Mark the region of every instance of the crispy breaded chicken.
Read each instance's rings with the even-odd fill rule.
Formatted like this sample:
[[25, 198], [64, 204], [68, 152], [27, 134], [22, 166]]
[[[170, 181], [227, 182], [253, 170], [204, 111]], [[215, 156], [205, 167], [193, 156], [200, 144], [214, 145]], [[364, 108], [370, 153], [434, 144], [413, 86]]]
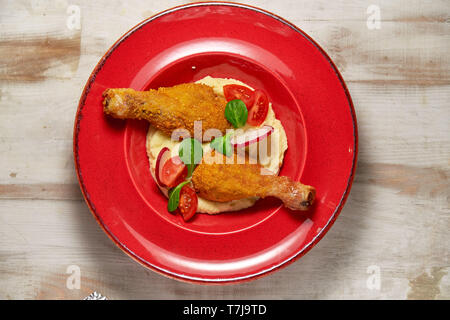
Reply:
[[209, 129], [218, 129], [224, 134], [226, 129], [231, 128], [231, 124], [226, 119], [224, 115], [226, 100], [222, 97], [216, 95], [211, 87], [203, 84], [187, 83], [169, 87], [162, 87], [156, 90], [142, 91], [136, 91], [132, 89], [108, 89], [103, 93], [104, 99], [103, 103], [104, 109], [104, 113], [120, 119], [146, 119], [151, 125], [169, 135], [176, 129], [187, 129], [192, 137], [194, 134], [194, 121], [202, 121], [202, 134]]
[[311, 186], [304, 185], [299, 182], [292, 181], [290, 178], [283, 176], [278, 176], [271, 174], [259, 164], [251, 164], [246, 160], [241, 158], [239, 162], [236, 154], [234, 157], [234, 164], [226, 163], [227, 157], [213, 150], [209, 153], [205, 154], [201, 162], [194, 171], [192, 178], [193, 185], [199, 196], [211, 201], [224, 202], [252, 197], [262, 197], [272, 196], [281, 199], [285, 206], [293, 210], [306, 210], [313, 204], [315, 196], [315, 189]]

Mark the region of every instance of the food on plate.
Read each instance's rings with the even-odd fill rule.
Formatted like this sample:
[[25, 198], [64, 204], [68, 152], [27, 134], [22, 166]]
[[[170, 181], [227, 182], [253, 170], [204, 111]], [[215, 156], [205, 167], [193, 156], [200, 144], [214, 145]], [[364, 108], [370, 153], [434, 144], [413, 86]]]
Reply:
[[180, 192], [179, 204], [178, 207], [183, 218], [186, 221], [192, 218], [195, 214], [197, 210], [198, 204], [198, 198], [195, 190], [187, 185], [183, 186]]
[[253, 106], [254, 100], [254, 91], [249, 88], [245, 86], [236, 84], [228, 84], [223, 87], [223, 93], [227, 101], [230, 101], [235, 99], [239, 99], [243, 101], [247, 108], [248, 109], [249, 109]]
[[253, 126], [258, 126], [263, 123], [264, 119], [267, 117], [268, 111], [268, 99], [266, 94], [261, 90], [255, 90], [254, 95], [254, 99], [252, 107], [249, 109], [248, 118], [248, 123]]
[[[315, 196], [315, 191], [313, 187], [304, 185], [299, 182], [293, 181], [287, 177], [274, 175], [271, 171], [265, 169], [259, 164], [253, 164], [249, 163], [248, 159], [235, 159], [233, 165], [226, 164], [226, 159], [210, 159], [217, 157], [227, 157], [213, 149], [211, 152], [204, 156], [202, 161], [195, 170], [192, 177], [193, 188], [197, 191], [199, 196], [211, 201], [224, 202], [252, 197], [258, 197], [263, 198], [269, 196], [276, 197], [283, 201], [284, 205], [293, 210], [305, 210], [310, 207]], [[233, 157], [238, 158], [237, 153]]]
[[104, 109], [104, 113], [120, 119], [144, 119], [151, 123], [153, 127], [169, 135], [174, 131], [181, 128], [188, 130], [191, 135], [194, 135], [194, 121], [202, 121], [202, 134], [205, 130], [212, 129], [218, 129], [224, 134], [226, 129], [231, 128], [231, 125], [223, 116], [225, 110], [226, 102], [225, 98], [214, 93], [213, 89], [209, 86], [203, 84], [193, 83], [187, 83], [169, 87], [163, 87], [156, 90], [140, 91], [136, 91], [132, 89], [109, 89], [105, 90], [103, 103]]
[[[191, 219], [196, 212], [211, 214], [241, 210], [252, 206], [260, 198], [264, 198], [269, 196], [279, 198], [285, 206], [293, 210], [307, 210], [313, 204], [315, 196], [315, 188], [278, 175], [284, 159], [284, 154], [288, 147], [286, 134], [282, 124], [276, 117], [267, 94], [259, 89], [254, 89], [239, 80], [208, 76], [196, 82], [167, 87], [146, 91], [137, 91], [130, 89], [107, 89], [104, 93], [104, 113], [120, 119], [146, 119], [150, 124], [147, 135], [146, 148], [150, 164], [150, 171], [159, 188], [168, 199], [168, 212], [180, 212], [185, 221]], [[186, 129], [190, 135], [181, 139], [174, 139], [171, 133], [180, 129]], [[193, 124], [197, 121], [201, 121], [201, 137], [196, 136]]]

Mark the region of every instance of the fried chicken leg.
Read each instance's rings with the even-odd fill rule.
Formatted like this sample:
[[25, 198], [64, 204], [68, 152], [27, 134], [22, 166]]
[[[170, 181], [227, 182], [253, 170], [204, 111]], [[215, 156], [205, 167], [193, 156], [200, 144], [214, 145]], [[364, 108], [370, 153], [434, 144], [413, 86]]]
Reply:
[[231, 124], [226, 119], [224, 115], [226, 100], [222, 97], [216, 95], [211, 87], [203, 84], [187, 83], [169, 87], [162, 87], [156, 90], [142, 91], [136, 91], [132, 89], [108, 89], [103, 93], [104, 99], [103, 103], [104, 109], [104, 113], [120, 119], [146, 119], [151, 125], [169, 135], [174, 131], [178, 129], [187, 129], [192, 136], [194, 136], [194, 121], [202, 121], [202, 136], [207, 129], [218, 129], [224, 134], [226, 129], [231, 128]]
[[220, 202], [224, 202], [252, 197], [262, 197], [272, 196], [281, 199], [285, 206], [293, 210], [306, 210], [313, 204], [315, 196], [315, 188], [296, 182], [285, 176], [281, 176], [262, 174], [265, 169], [261, 165], [248, 163], [248, 160], [238, 163], [236, 154], [234, 164], [226, 164], [226, 157], [214, 151], [205, 155], [200, 163], [195, 170], [192, 177], [192, 181], [194, 188], [200, 196], [208, 200]]

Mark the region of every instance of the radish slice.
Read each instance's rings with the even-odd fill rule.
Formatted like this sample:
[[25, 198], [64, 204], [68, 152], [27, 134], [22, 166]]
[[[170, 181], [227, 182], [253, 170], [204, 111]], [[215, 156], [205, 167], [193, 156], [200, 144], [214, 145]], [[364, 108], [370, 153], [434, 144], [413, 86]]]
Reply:
[[237, 148], [246, 147], [254, 143], [256, 143], [271, 135], [273, 133], [274, 129], [273, 127], [268, 125], [264, 125], [263, 127], [259, 128], [251, 129], [247, 131], [243, 134], [242, 135], [236, 136], [231, 137], [230, 142], [233, 146]]
[[163, 184], [160, 179], [162, 172], [163, 167], [166, 161], [171, 158], [171, 153], [169, 148], [165, 147], [163, 148], [162, 148], [158, 155], [156, 162], [155, 173], [155, 177], [157, 181], [158, 185], [163, 186]]

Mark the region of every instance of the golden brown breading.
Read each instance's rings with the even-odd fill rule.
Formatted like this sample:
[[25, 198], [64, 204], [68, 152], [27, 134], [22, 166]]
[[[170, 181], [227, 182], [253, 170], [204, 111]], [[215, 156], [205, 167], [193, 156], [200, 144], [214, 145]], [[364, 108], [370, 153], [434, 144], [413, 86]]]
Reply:
[[211, 153], [205, 154], [201, 162], [194, 171], [192, 178], [193, 185], [199, 196], [212, 201], [224, 202], [252, 197], [262, 197], [272, 196], [281, 199], [285, 206], [293, 210], [306, 210], [311, 206], [314, 201], [315, 195], [315, 188], [293, 181], [289, 177], [263, 174], [265, 169], [260, 164], [251, 164], [241, 159], [242, 164], [239, 164], [237, 156], [234, 154], [234, 164], [226, 164], [226, 157], [213, 150]]
[[104, 113], [120, 119], [144, 119], [150, 122], [156, 128], [169, 135], [175, 130], [180, 128], [188, 130], [193, 137], [194, 133], [194, 121], [202, 121], [202, 134], [208, 129], [219, 129], [224, 135], [226, 129], [231, 128], [231, 124], [226, 119], [224, 115], [226, 100], [222, 97], [216, 95], [211, 87], [203, 84], [187, 83], [169, 87], [162, 87], [157, 90], [141, 91], [136, 91], [132, 89], [108, 89], [103, 93], [104, 99], [103, 103], [104, 109]]

